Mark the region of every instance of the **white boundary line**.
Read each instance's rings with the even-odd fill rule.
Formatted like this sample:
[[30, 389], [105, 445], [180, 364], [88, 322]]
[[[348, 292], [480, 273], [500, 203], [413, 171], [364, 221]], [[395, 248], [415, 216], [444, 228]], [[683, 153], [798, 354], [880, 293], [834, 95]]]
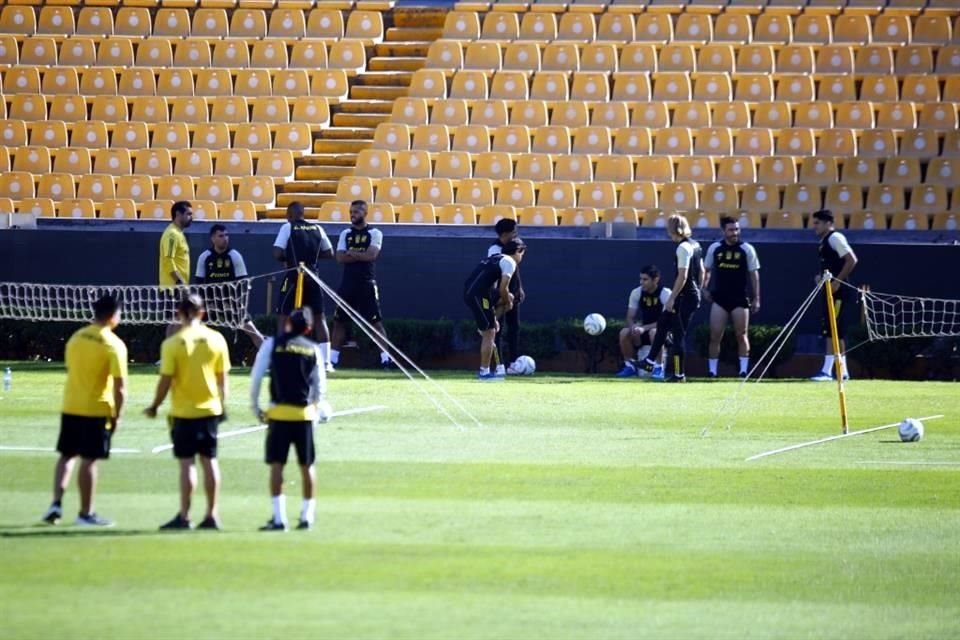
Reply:
[[[220, 440], [241, 435], [263, 431], [267, 429], [267, 425], [263, 424], [259, 424], [254, 426], [223, 432], [218, 434], [217, 439]], [[374, 406], [351, 409], [331, 413], [331, 417], [341, 417], [384, 410], [388, 407], [381, 405], [374, 405]], [[151, 449], [151, 453], [155, 454], [171, 450], [173, 447], [172, 443], [171, 444], [159, 445]]]
[[[812, 441], [785, 447], [765, 452], [746, 458], [745, 462], [748, 462], [782, 453], [832, 441], [887, 429], [899, 426], [900, 422], [885, 425], [819, 439]], [[943, 418], [944, 414], [922, 417], [917, 420], [924, 421]]]
[[856, 461], [856, 464], [871, 464], [882, 465], [886, 464], [893, 465], [902, 465], [906, 466], [917, 465], [942, 466], [960, 466], [960, 461], [945, 461], [941, 462], [933, 461]]
[[[13, 452], [17, 451], [24, 452], [55, 452], [56, 449], [49, 447], [17, 446], [4, 446], [0, 445], [0, 451], [9, 451]], [[110, 453], [127, 454], [133, 454], [143, 452], [139, 449], [123, 448], [111, 448]]]

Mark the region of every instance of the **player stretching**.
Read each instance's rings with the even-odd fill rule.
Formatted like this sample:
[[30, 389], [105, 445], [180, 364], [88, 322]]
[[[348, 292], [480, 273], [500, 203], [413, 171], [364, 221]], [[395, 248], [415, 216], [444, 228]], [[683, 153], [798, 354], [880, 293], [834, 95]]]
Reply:
[[[519, 334], [520, 330], [519, 315], [519, 307], [525, 299], [525, 292], [522, 286], [519, 269], [517, 269], [510, 281], [509, 291], [513, 296], [513, 307], [503, 315], [503, 323], [506, 327], [500, 325], [495, 338], [497, 346], [504, 358], [504, 362], [511, 362], [510, 368], [501, 369], [505, 366], [499, 365], [496, 372], [498, 375], [519, 373], [512, 365], [520, 355], [519, 346]], [[506, 243], [518, 237], [517, 224], [515, 220], [507, 218], [503, 218], [496, 223], [495, 230], [498, 236], [497, 241], [488, 248], [487, 258], [501, 254]], [[502, 350], [503, 328], [507, 328], [507, 351]]]
[[120, 304], [112, 296], [103, 296], [93, 304], [94, 322], [75, 332], [67, 342], [65, 357], [67, 373], [57, 450], [61, 454], [55, 466], [52, 503], [42, 518], [45, 523], [56, 524], [62, 517], [62, 502], [77, 456], [81, 458], [78, 479], [80, 494], [80, 509], [74, 524], [81, 526], [113, 526], [111, 521], [100, 517], [93, 511], [97, 479], [97, 460], [109, 458], [111, 439], [119, 424], [125, 397], [127, 369], [127, 350], [125, 344], [112, 332], [120, 322]]
[[[211, 243], [211, 248], [204, 251], [198, 258], [195, 275], [195, 283], [200, 284], [212, 284], [230, 282], [249, 276], [242, 256], [237, 250], [229, 248], [229, 236], [225, 226], [221, 224], [215, 224], [210, 227], [209, 235]], [[247, 320], [240, 329], [250, 337], [255, 347], [259, 347], [263, 341], [263, 337], [252, 321]]]
[[[834, 279], [830, 284], [834, 297], [838, 338], [840, 351], [839, 355], [843, 379], [849, 379], [849, 373], [846, 365], [845, 348], [845, 333], [856, 303], [855, 290], [842, 285], [838, 280], [846, 282], [857, 264], [858, 259], [843, 234], [834, 229], [834, 214], [828, 210], [821, 210], [814, 213], [811, 219], [814, 231], [820, 240], [819, 247], [820, 273], [815, 277], [816, 283], [820, 283], [823, 271], [830, 271]], [[835, 357], [832, 340], [826, 297], [824, 293], [822, 334], [826, 339], [826, 354], [821, 372], [810, 379], [814, 381], [833, 381], [834, 361]]]
[[[657, 323], [664, 307], [671, 294], [671, 290], [660, 284], [660, 271], [654, 264], [641, 268], [640, 286], [632, 290], [629, 296], [625, 324], [619, 335], [619, 340], [624, 366], [616, 375], [621, 378], [637, 376], [640, 369], [637, 363], [648, 356], [656, 334]], [[662, 375], [662, 362], [657, 367]], [[657, 377], [656, 368], [653, 377]]]
[[[165, 312], [172, 311], [178, 299], [175, 287], [184, 287], [189, 283], [190, 255], [189, 245], [183, 231], [192, 224], [192, 205], [187, 201], [178, 201], [171, 206], [171, 222], [161, 236], [159, 258], [159, 283]], [[174, 321], [167, 325], [166, 334], [168, 338], [180, 327]]]
[[700, 305], [700, 293], [703, 282], [703, 271], [702, 250], [698, 242], [691, 238], [692, 232], [689, 222], [684, 216], [674, 214], [667, 221], [668, 236], [677, 244], [675, 255], [677, 275], [669, 298], [659, 319], [656, 333], [649, 355], [642, 363], [643, 368], [649, 372], [654, 370], [657, 360], [666, 341], [668, 330], [672, 335], [673, 374], [667, 382], [682, 382], [686, 381], [684, 365], [686, 335], [693, 315]]
[[[703, 292], [704, 300], [712, 303], [710, 313], [709, 378], [718, 378], [718, 363], [721, 341], [728, 322], [731, 318], [738, 346], [739, 364], [739, 375], [742, 379], [748, 375], [750, 347], [748, 333], [750, 314], [759, 312], [760, 303], [759, 263], [755, 249], [748, 243], [740, 241], [740, 225], [736, 219], [726, 216], [721, 218], [720, 225], [725, 238], [710, 245], [705, 256], [704, 265], [706, 271]], [[748, 297], [748, 273], [752, 297]]]
[[[282, 225], [274, 243], [274, 257], [288, 269], [280, 287], [279, 298], [275, 312], [278, 317], [278, 331], [282, 332], [286, 325], [286, 318], [294, 308], [297, 278], [296, 269], [301, 262], [309, 269], [316, 271], [320, 260], [333, 258], [333, 247], [323, 228], [318, 224], [306, 221], [304, 206], [299, 202], [293, 202], [287, 206], [287, 222]], [[313, 339], [319, 343], [322, 359], [328, 372], [333, 370], [330, 358], [330, 338], [323, 307], [323, 294], [318, 284], [309, 275], [304, 275], [301, 306], [311, 308], [316, 324]]]
[[164, 529], [191, 529], [189, 514], [192, 495], [197, 482], [195, 459], [198, 455], [204, 471], [204, 484], [208, 510], [198, 529], [220, 529], [217, 508], [220, 480], [220, 472], [217, 460], [217, 435], [219, 423], [223, 421], [227, 392], [227, 374], [230, 367], [229, 354], [226, 342], [221, 334], [204, 326], [202, 322], [204, 311], [203, 302], [195, 293], [182, 298], [178, 306], [178, 317], [183, 328], [162, 343], [160, 377], [153, 402], [143, 413], [153, 419], [168, 393], [172, 391], [172, 404], [169, 418], [174, 457], [178, 460], [180, 471], [180, 510], [174, 518], [159, 528]]
[[[386, 337], [380, 308], [378, 287], [375, 277], [375, 263], [379, 256], [382, 245], [382, 234], [380, 230], [371, 227], [366, 223], [367, 203], [362, 200], [354, 200], [350, 206], [351, 227], [342, 231], [338, 240], [336, 255], [337, 262], [343, 265], [343, 277], [337, 294], [372, 325], [381, 336]], [[350, 320], [341, 308], [337, 307], [334, 313], [334, 320], [331, 359], [334, 368], [339, 364], [340, 350], [346, 336], [346, 323]], [[390, 368], [392, 363], [388, 351], [380, 351], [380, 363], [382, 368]]]
[[[316, 457], [313, 433], [314, 422], [319, 419], [319, 403], [323, 401], [326, 384], [324, 367], [320, 359], [316, 343], [308, 338], [313, 326], [312, 312], [308, 309], [297, 309], [290, 315], [284, 332], [276, 338], [268, 338], [258, 352], [251, 375], [251, 405], [254, 413], [261, 422], [269, 422], [265, 446], [267, 463], [270, 467], [270, 487], [273, 515], [261, 531], [287, 531], [286, 499], [283, 493], [283, 470], [287, 461], [291, 444], [295, 447], [301, 472], [303, 491], [303, 502], [298, 529], [310, 529], [314, 523], [316, 507], [314, 462]], [[259, 395], [262, 379], [269, 368], [271, 377], [270, 384], [271, 405], [265, 413], [259, 407]]]
[[[527, 246], [519, 237], [504, 244], [503, 253], [486, 258], [475, 268], [464, 284], [464, 301], [473, 314], [481, 337], [480, 369], [478, 379], [482, 381], [503, 379], [503, 376], [490, 372], [490, 364], [494, 348], [495, 337], [498, 326], [496, 315], [510, 310], [514, 304], [513, 295], [509, 293], [509, 282], [523, 258]], [[499, 296], [499, 304], [493, 305], [494, 286]]]

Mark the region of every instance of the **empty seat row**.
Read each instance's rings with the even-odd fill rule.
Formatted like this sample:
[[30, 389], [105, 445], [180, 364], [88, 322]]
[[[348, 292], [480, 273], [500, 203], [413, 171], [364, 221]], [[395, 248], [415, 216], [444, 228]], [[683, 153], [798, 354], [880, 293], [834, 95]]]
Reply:
[[[67, 199], [56, 201], [51, 198], [26, 198], [16, 201], [10, 198], [0, 198], [0, 215], [8, 213], [28, 214], [34, 217], [52, 217], [90, 219], [95, 218], [119, 220], [169, 221], [169, 212], [174, 200], [152, 200], [139, 203], [131, 199], [109, 199], [98, 202], [91, 199], [81, 198]], [[239, 202], [219, 203], [195, 199], [191, 202], [194, 220], [257, 221], [256, 209], [252, 202]]]
[[422, 125], [411, 127], [402, 124], [382, 123], [375, 130], [373, 148], [400, 151], [411, 149], [439, 152], [449, 150], [476, 153], [491, 151], [514, 153], [575, 153], [648, 155], [718, 155], [728, 152], [738, 155], [756, 156], [771, 155], [848, 157], [858, 155], [877, 158], [901, 156], [914, 158], [957, 157], [960, 152], [960, 131], [938, 131], [923, 129], [910, 129], [900, 132], [888, 129], [829, 129], [817, 131], [808, 128], [774, 129], [749, 128], [743, 129], [713, 128], [697, 131], [684, 127], [653, 129], [646, 127], [628, 127], [612, 129], [605, 127], [583, 127], [572, 130], [567, 127], [550, 125], [532, 128], [520, 125], [489, 127], [478, 125], [451, 127], [444, 125]]
[[231, 14], [220, 8], [160, 8], [154, 14], [146, 7], [120, 7], [115, 15], [109, 7], [83, 7], [75, 14], [72, 7], [54, 6], [35, 7], [7, 5], [0, 12], [0, 33], [23, 35], [42, 34], [65, 36], [71, 35], [145, 37], [149, 36], [252, 39], [273, 38], [290, 40], [308, 38], [335, 40], [346, 38], [378, 41], [383, 38], [384, 26], [382, 14], [376, 11], [351, 11], [345, 21], [343, 12], [333, 9], [316, 8], [305, 15], [302, 10], [294, 8], [276, 8], [268, 14], [261, 9], [235, 9]]
[[297, 68], [310, 69], [329, 68], [355, 71], [366, 67], [366, 49], [361, 41], [345, 40], [328, 44], [321, 41], [299, 41], [292, 44], [277, 40], [263, 40], [250, 43], [233, 40], [210, 42], [203, 40], [188, 40], [172, 41], [162, 38], [136, 40], [120, 37], [101, 39], [78, 37], [58, 41], [53, 38], [37, 36], [25, 38], [19, 43], [11, 36], [0, 36], [0, 65], [70, 66], [133, 67], [215, 67], [237, 69], [253, 67], [271, 69]]
[[467, 125], [502, 126], [509, 124], [532, 126], [559, 125], [573, 127], [592, 125], [613, 128], [632, 126], [660, 127], [677, 126], [699, 127], [720, 126], [746, 128], [752, 126], [764, 128], [875, 128], [952, 130], [958, 127], [958, 102], [916, 104], [911, 102], [878, 103], [813, 101], [792, 103], [784, 101], [751, 103], [746, 101], [716, 102], [695, 101], [671, 103], [661, 102], [621, 102], [585, 101], [555, 102], [543, 100], [486, 100], [399, 98], [394, 104], [390, 122], [411, 125], [434, 124], [453, 126]]
[[300, 154], [312, 150], [312, 135], [309, 125], [302, 123], [291, 123], [271, 125], [264, 123], [249, 123], [237, 124], [232, 132], [226, 124], [221, 122], [204, 123], [191, 126], [183, 122], [121, 122], [113, 124], [112, 131], [103, 121], [84, 121], [71, 124], [69, 132], [66, 123], [55, 121], [34, 122], [28, 137], [24, 122], [16, 120], [0, 120], [0, 144], [10, 147], [19, 147], [29, 144], [47, 154], [48, 149], [69, 146], [90, 149], [120, 148], [127, 149], [142, 149], [152, 147], [173, 150], [196, 148], [214, 151], [233, 148], [261, 151], [280, 149]]
[[908, 16], [883, 14], [875, 16], [843, 14], [834, 16], [819, 14], [801, 14], [793, 16], [774, 12], [762, 12], [755, 17], [747, 14], [726, 12], [715, 15], [687, 12], [675, 14], [645, 12], [635, 16], [623, 13], [565, 13], [559, 16], [548, 12], [532, 12], [522, 16], [512, 12], [494, 11], [482, 15], [472, 12], [452, 11], [446, 17], [443, 38], [468, 41], [480, 39], [503, 41], [527, 40], [542, 41], [682, 42], [789, 43], [827, 44], [831, 43], [866, 44], [873, 42], [895, 44], [911, 43], [941, 45], [955, 40], [960, 29], [960, 18], [946, 15], [928, 15]]
[[849, 74], [817, 77], [806, 75], [776, 77], [764, 74], [748, 74], [669, 72], [620, 72], [612, 73], [585, 71], [574, 72], [542, 71], [533, 73], [517, 71], [499, 71], [491, 74], [480, 71], [462, 70], [453, 73], [448, 82], [448, 72], [434, 69], [421, 69], [414, 73], [408, 95], [412, 97], [443, 98], [526, 100], [649, 101], [732, 101], [768, 102], [773, 100], [794, 101], [826, 100], [830, 101], [919, 102], [960, 101], [960, 75], [947, 76], [943, 83], [933, 76], [913, 75], [905, 77], [902, 82], [891, 76], [866, 76], [859, 80]]
[[345, 98], [349, 92], [348, 75], [345, 70], [321, 69], [309, 72], [305, 68], [273, 71], [262, 69], [240, 69], [234, 73], [227, 69], [187, 68], [162, 69], [132, 68], [120, 71], [104, 68], [79, 69], [72, 67], [40, 68], [34, 67], [13, 67], [0, 72], [3, 93], [8, 95], [29, 94], [63, 95], [190, 96], [194, 95], [212, 97], [233, 95], [251, 97], [278, 95], [291, 97], [304, 96], [319, 96], [335, 99]]
[[327, 100], [322, 97], [289, 98], [282, 96], [261, 97], [249, 99], [241, 96], [211, 98], [201, 97], [172, 97], [153, 96], [128, 98], [124, 96], [96, 96], [89, 98], [77, 95], [49, 96], [26, 94], [9, 96], [9, 103], [0, 98], [0, 117], [21, 120], [26, 123], [50, 120], [71, 123], [89, 120], [99, 120], [108, 124], [132, 120], [149, 123], [180, 122], [195, 124], [213, 122], [229, 126], [250, 122], [260, 122], [274, 124], [297, 122], [305, 123], [314, 128], [329, 124], [330, 112]]
[[438, 40], [430, 45], [425, 67], [440, 69], [465, 69], [481, 71], [513, 70], [518, 71], [699, 71], [737, 73], [820, 74], [854, 73], [859, 75], [936, 73], [943, 75], [960, 72], [960, 45], [828, 45], [818, 46], [802, 44], [779, 45], [761, 44], [734, 45], [725, 43], [692, 44], [672, 43], [661, 45], [638, 43], [625, 44], [556, 42], [544, 45], [526, 42], [504, 44], [484, 41], [465, 43], [449, 40]]

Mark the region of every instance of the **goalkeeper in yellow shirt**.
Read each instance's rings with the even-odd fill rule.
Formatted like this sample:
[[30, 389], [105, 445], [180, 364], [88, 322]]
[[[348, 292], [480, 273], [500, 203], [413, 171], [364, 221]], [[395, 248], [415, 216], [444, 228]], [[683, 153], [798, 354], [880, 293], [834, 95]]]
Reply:
[[[161, 304], [165, 313], [173, 316], [173, 307], [176, 300], [176, 287], [185, 287], [189, 284], [190, 261], [190, 249], [184, 231], [192, 222], [192, 205], [185, 201], [177, 201], [171, 207], [171, 222], [164, 231], [161, 237], [159, 250], [159, 286], [161, 290]], [[179, 327], [175, 322], [167, 326], [167, 337], [171, 336]]]
[[189, 514], [192, 496], [197, 483], [195, 461], [198, 456], [204, 472], [204, 486], [207, 499], [207, 511], [198, 529], [220, 529], [217, 506], [220, 483], [220, 472], [217, 460], [217, 428], [225, 417], [224, 408], [227, 396], [227, 374], [230, 368], [229, 353], [225, 337], [203, 324], [204, 307], [201, 298], [191, 293], [178, 302], [177, 313], [182, 328], [164, 341], [161, 347], [160, 377], [153, 402], [144, 412], [150, 418], [156, 417], [158, 408], [170, 392], [172, 397], [170, 417], [173, 452], [180, 469], [180, 510], [172, 520], [161, 526], [163, 530], [192, 528]]

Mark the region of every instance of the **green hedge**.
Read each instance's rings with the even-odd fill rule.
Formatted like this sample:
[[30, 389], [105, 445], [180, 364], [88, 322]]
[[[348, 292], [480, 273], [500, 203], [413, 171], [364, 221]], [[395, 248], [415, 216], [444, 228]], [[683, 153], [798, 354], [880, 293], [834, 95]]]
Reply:
[[[754, 360], [764, 354], [784, 328], [778, 325], [750, 325], [748, 332], [751, 355]], [[721, 341], [720, 360], [735, 365], [738, 361], [738, 352], [735, 335], [732, 328], [728, 327]], [[698, 326], [694, 330], [694, 340], [696, 352], [704, 358], [708, 357], [710, 334], [710, 329], [708, 324]], [[770, 373], [776, 376], [776, 368], [790, 359], [795, 351], [795, 334], [791, 334], [774, 360]]]

